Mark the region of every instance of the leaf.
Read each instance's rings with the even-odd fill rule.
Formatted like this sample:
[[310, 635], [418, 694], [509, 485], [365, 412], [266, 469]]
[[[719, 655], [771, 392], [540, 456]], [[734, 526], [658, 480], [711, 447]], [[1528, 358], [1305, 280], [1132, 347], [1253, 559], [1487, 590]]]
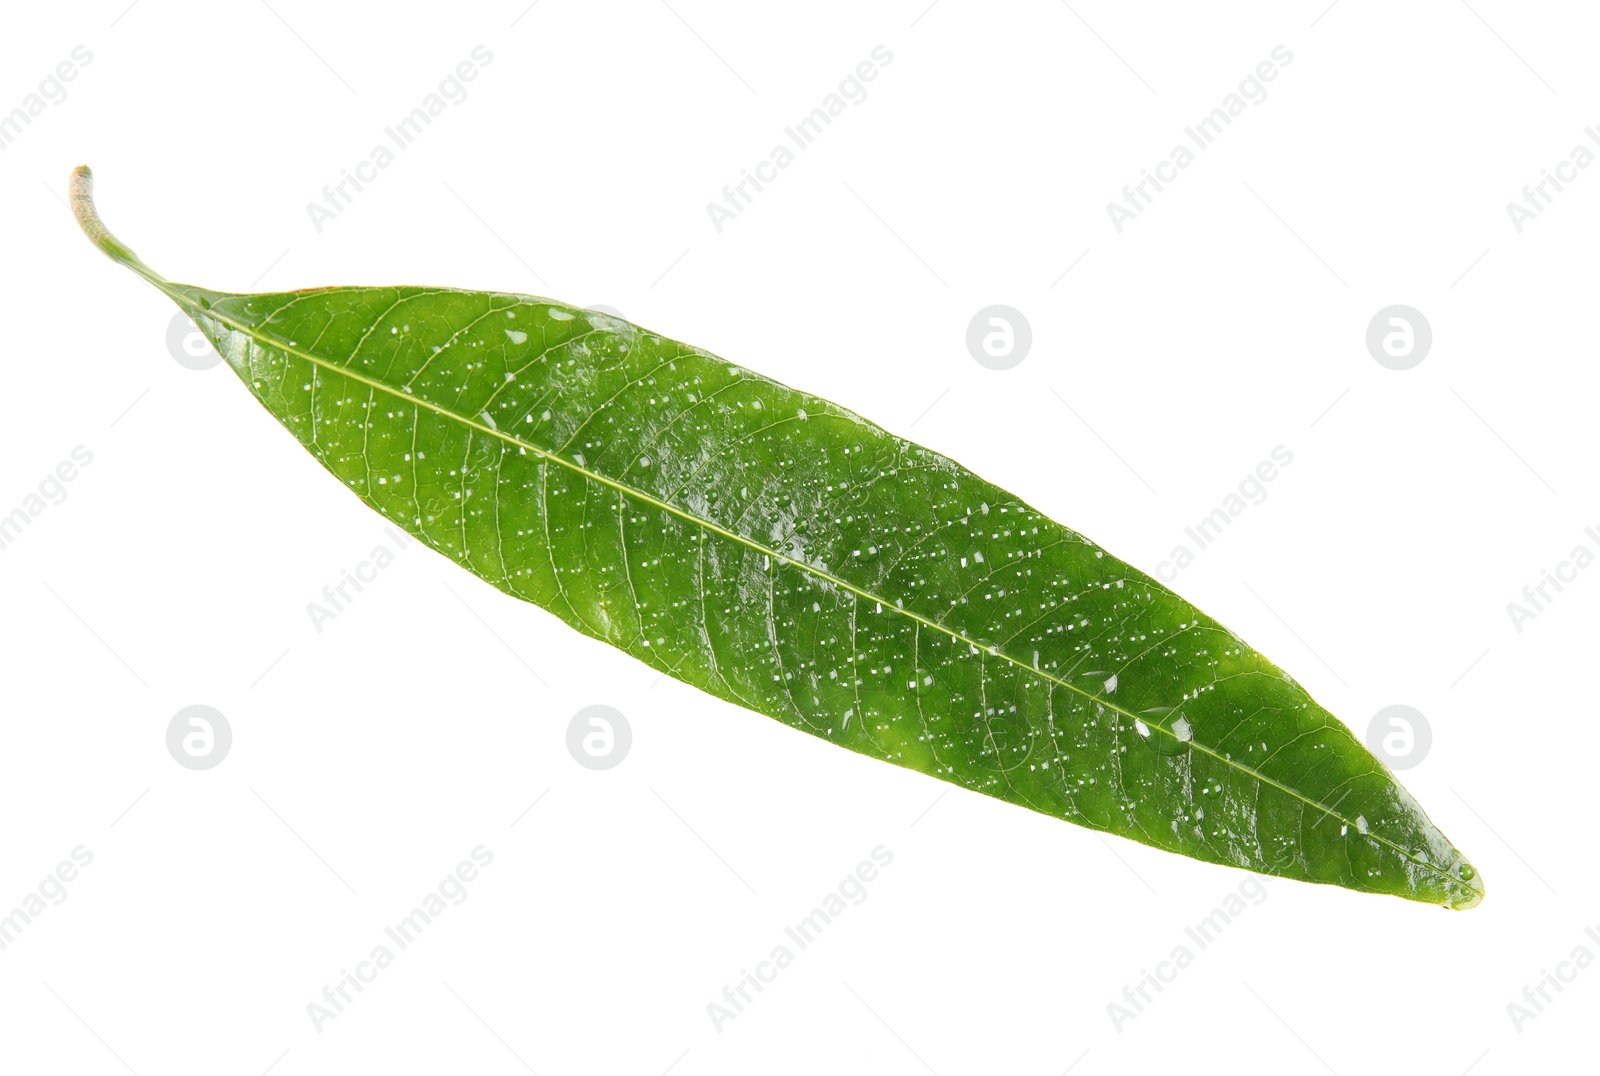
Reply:
[[1482, 900], [1482, 880], [1379, 761], [1289, 676], [1168, 588], [945, 457], [897, 437], [838, 406], [610, 316], [527, 295], [417, 287], [340, 287], [244, 296], [173, 284], [154, 273], [99, 223], [86, 167], [73, 174], [73, 207], [91, 240], [170, 297], [193, 318], [260, 402], [366, 504], [492, 584], [686, 683], [834, 743], [1057, 818], [1213, 863], [1465, 909]]

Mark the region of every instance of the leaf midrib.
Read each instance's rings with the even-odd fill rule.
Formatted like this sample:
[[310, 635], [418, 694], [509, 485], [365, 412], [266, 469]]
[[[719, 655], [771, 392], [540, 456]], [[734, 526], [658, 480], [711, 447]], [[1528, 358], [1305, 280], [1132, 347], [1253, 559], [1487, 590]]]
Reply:
[[[407, 401], [524, 450], [625, 495], [643, 501], [706, 530], [711, 531], [883, 607], [891, 609], [930, 629], [1011, 663], [1021, 669], [1176, 740], [1176, 734], [1157, 723], [1149, 722], [1112, 702], [907, 609], [892, 599], [887, 599], [762, 544], [632, 486], [600, 474], [511, 435], [415, 395], [400, 390], [294, 346], [267, 331], [247, 325], [212, 308], [202, 307], [163, 278], [149, 281], [180, 305], [198, 312], [199, 316], [223, 323], [257, 341], [403, 401]], [[1272, 787], [1346, 825], [1356, 824], [1327, 806], [1241, 762], [1191, 739], [1188, 745], [1232, 768]], [[1481, 894], [1481, 890], [1370, 830], [1368, 836], [1442, 878]]]

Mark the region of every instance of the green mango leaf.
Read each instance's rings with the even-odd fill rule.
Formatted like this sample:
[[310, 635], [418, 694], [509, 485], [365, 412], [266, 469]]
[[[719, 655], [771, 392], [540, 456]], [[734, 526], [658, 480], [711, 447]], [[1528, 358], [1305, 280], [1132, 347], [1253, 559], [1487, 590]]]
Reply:
[[688, 684], [836, 744], [1067, 821], [1212, 863], [1465, 909], [1482, 900], [1483, 880], [1376, 758], [1287, 674], [1163, 585], [947, 458], [895, 436], [843, 408], [617, 318], [533, 296], [432, 287], [336, 287], [270, 294], [231, 294], [171, 283], [145, 266], [98, 221], [86, 167], [73, 174], [72, 205], [89, 238], [188, 312], [253, 394], [326, 468], [372, 508], [496, 587]]

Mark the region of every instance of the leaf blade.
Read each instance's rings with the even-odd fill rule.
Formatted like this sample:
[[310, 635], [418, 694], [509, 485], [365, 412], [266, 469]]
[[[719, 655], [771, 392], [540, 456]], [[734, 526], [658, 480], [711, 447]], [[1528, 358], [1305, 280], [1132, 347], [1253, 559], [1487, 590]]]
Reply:
[[612, 317], [529, 296], [439, 288], [334, 288], [264, 295], [232, 295], [174, 286], [136, 266], [191, 314], [261, 403], [366, 503], [492, 584], [690, 684], [824, 739], [1053, 816], [1211, 862], [1465, 908], [1482, 899], [1482, 880], [1391, 775], [1290, 677], [1167, 588], [949, 459], [897, 437], [842, 408]]

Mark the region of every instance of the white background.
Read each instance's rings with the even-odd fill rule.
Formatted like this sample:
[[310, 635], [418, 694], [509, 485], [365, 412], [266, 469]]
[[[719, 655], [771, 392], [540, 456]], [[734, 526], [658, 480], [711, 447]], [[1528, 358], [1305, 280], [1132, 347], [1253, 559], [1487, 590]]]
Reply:
[[[1597, 570], [1584, 573], [1518, 633], [1505, 608], [1600, 523], [1592, 488], [1597, 167], [1518, 234], [1505, 209], [1599, 124], [1595, 12], [1577, 4], [1122, 4], [1039, 0], [756, 5], [708, 0], [372, 5], [94, 0], [14, 9], [0, 45], [0, 113], [17, 105], [80, 44], [94, 59], [2, 152], [6, 361], [0, 515], [81, 444], [94, 460], [0, 557], [6, 701], [0, 771], [0, 912], [19, 902], [79, 844], [95, 861], [0, 956], [0, 1069], [76, 1073], [733, 1073], [1512, 1072], [1588, 1070], [1600, 970], [1587, 969], [1520, 1031], [1506, 1008], [1600, 924], [1592, 843]], [[1174, 585], [1289, 671], [1360, 733], [1384, 705], [1412, 704], [1433, 726], [1432, 752], [1401, 778], [1487, 879], [1488, 899], [1467, 913], [1280, 880], [1134, 1020], [1115, 1027], [1106, 1008], [1248, 876], [1096, 835], [848, 753], [676, 684], [414, 546], [319, 634], [305, 607], [385, 539], [380, 521], [300, 450], [223, 366], [196, 373], [168, 354], [169, 302], [85, 244], [61, 199], [70, 167], [87, 161], [110, 226], [169, 278], [238, 292], [343, 283], [449, 283], [594, 303], [848, 406], [964, 463], [1148, 572], [1278, 444], [1295, 461]], [[895, 856], [867, 893], [738, 1017], [715, 1028], [706, 1008], [878, 844]], [[719, 235], [704, 209], [880, 44], [894, 57], [855, 105]], [[478, 844], [496, 858], [453, 907], [334, 1020], [315, 1028], [306, 1008]], [[1255, 105], [1119, 235], [1105, 209], [1280, 44], [1294, 57]], [[448, 111], [319, 234], [305, 210], [479, 44], [495, 58]], [[579, 768], [564, 746], [568, 719], [594, 702], [618, 707], [633, 726], [632, 753], [606, 773]], [[1015, 370], [985, 370], [966, 351], [967, 321], [992, 302], [1016, 306], [1032, 323], [1033, 349]], [[1435, 344], [1415, 370], [1384, 370], [1365, 349], [1367, 321], [1394, 302], [1425, 313]], [[168, 720], [192, 702], [226, 714], [235, 743], [216, 769], [183, 770], [164, 746]]]

